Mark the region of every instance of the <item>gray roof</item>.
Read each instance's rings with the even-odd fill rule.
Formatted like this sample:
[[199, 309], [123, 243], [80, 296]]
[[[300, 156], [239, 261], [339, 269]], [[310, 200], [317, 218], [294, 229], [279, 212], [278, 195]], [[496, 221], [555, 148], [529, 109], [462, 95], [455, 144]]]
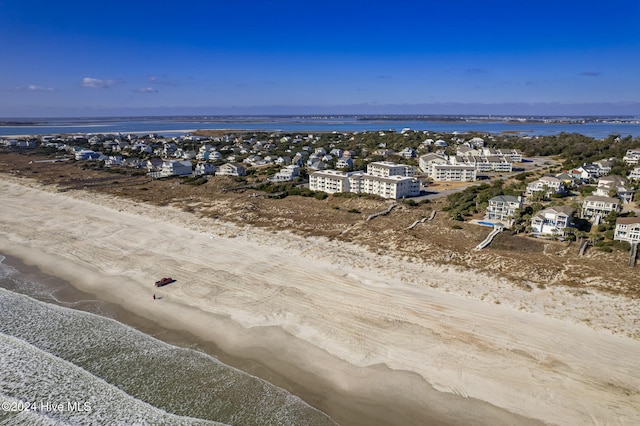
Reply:
[[619, 199], [610, 197], [594, 195], [595, 196], [591, 196], [585, 197], [585, 201], [600, 201], [610, 203], [619, 203], [620, 201]]
[[570, 217], [575, 213], [575, 209], [574, 209], [569, 206], [552, 206], [537, 213], [535, 216], [542, 216], [546, 212], [550, 212], [561, 213], [566, 215]]
[[518, 197], [507, 195], [500, 195], [490, 199], [490, 202], [514, 203], [519, 203], [520, 201]]

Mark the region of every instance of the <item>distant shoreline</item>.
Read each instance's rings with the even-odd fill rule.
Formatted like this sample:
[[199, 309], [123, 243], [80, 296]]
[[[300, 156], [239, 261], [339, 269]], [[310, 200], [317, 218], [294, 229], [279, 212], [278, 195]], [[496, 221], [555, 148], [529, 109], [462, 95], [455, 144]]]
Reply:
[[224, 130], [231, 132], [315, 133], [339, 132], [344, 133], [411, 130], [420, 132], [462, 134], [467, 133], [490, 134], [510, 134], [526, 136], [543, 136], [564, 133], [577, 133], [596, 138], [607, 137], [612, 134], [640, 136], [640, 118], [626, 117], [532, 117], [464, 116], [369, 116], [268, 116], [256, 117], [250, 116], [154, 117], [143, 117], [79, 119], [14, 119], [0, 120], [0, 138], [71, 134], [150, 134], [167, 135], [197, 131]]
[[130, 121], [197, 122], [245, 122], [249, 123], [294, 120], [301, 120], [311, 122], [333, 120], [340, 121], [344, 120], [353, 121], [381, 121], [385, 122], [400, 121], [467, 122], [506, 122], [515, 124], [532, 123], [552, 123], [579, 124], [609, 122], [629, 123], [636, 124], [640, 123], [640, 116], [627, 115], [623, 116], [600, 115], [594, 116], [538, 115], [456, 115], [449, 114], [443, 115], [401, 114], [367, 114], [361, 115], [355, 114], [318, 115], [225, 115], [213, 116], [209, 115], [195, 116], [141, 116], [113, 117], [56, 117], [34, 118], [0, 118], [0, 127], [27, 126], [41, 126], [62, 123], [81, 125], [85, 123], [113, 123]]

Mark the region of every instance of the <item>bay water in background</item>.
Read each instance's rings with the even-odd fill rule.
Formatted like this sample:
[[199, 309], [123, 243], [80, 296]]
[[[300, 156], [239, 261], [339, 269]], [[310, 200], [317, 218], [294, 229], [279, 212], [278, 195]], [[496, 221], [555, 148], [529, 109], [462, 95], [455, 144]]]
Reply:
[[[221, 424], [256, 425], [323, 425], [334, 424], [331, 419], [292, 394], [265, 381], [219, 362], [216, 358], [192, 349], [170, 345], [107, 317], [54, 304], [56, 290], [32, 274], [26, 275], [12, 267], [0, 262], [0, 405], [0, 424], [59, 425], [71, 424], [206, 425]], [[83, 304], [83, 308], [108, 314], [102, 303], [93, 299], [68, 304], [73, 305]]]
[[621, 120], [548, 122], [532, 121], [526, 122], [493, 120], [462, 120], [444, 121], [413, 119], [387, 119], [383, 118], [365, 119], [350, 116], [342, 117], [232, 117], [168, 117], [89, 119], [54, 119], [14, 120], [0, 124], [0, 136], [21, 135], [76, 134], [103, 134], [154, 133], [164, 136], [176, 136], [194, 130], [213, 129], [279, 132], [330, 132], [399, 131], [407, 128], [412, 130], [451, 133], [475, 132], [497, 134], [504, 133], [528, 136], [542, 136], [563, 133], [577, 133], [596, 138], [604, 138], [610, 135], [633, 136], [640, 136], [640, 119], [620, 121]]

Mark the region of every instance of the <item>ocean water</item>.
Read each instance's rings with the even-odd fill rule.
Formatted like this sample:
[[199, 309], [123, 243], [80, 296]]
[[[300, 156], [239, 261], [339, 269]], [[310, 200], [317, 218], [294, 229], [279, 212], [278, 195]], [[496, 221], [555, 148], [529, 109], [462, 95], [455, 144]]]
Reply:
[[52, 298], [51, 288], [5, 264], [0, 264], [0, 425], [209, 425], [222, 424], [245, 425], [334, 425], [331, 419], [292, 394], [265, 381], [219, 362], [216, 358], [192, 349], [170, 345], [104, 316], [46, 302]]

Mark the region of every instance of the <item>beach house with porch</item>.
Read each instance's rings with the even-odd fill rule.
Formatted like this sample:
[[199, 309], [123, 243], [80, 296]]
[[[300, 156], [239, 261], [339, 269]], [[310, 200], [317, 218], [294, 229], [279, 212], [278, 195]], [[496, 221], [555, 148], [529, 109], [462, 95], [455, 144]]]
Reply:
[[629, 173], [628, 178], [631, 179], [636, 180], [640, 180], [640, 167], [636, 167]]
[[640, 217], [623, 217], [616, 220], [616, 225], [614, 233], [614, 240], [626, 241], [632, 244], [636, 243], [640, 243]]
[[620, 200], [616, 198], [604, 196], [594, 195], [586, 197], [583, 203], [581, 215], [585, 218], [593, 218], [597, 216], [601, 218], [604, 217], [613, 212], [618, 212], [620, 208]]
[[615, 196], [621, 199], [623, 202], [628, 203], [633, 200], [634, 191], [628, 187], [626, 179], [620, 176], [614, 175], [605, 176], [598, 179], [598, 184], [594, 195], [607, 196]]
[[243, 165], [236, 163], [225, 163], [218, 168], [216, 175], [235, 176], [246, 176], [246, 169]]
[[555, 206], [543, 210], [537, 213], [531, 220], [532, 233], [537, 236], [550, 235], [564, 236], [567, 229], [572, 225], [572, 218], [576, 210], [568, 206]]
[[160, 173], [161, 177], [178, 176], [190, 176], [193, 171], [193, 166], [191, 161], [184, 160], [186, 161], [164, 161], [161, 168]]
[[528, 184], [526, 188], [526, 195], [530, 196], [537, 192], [544, 192], [544, 196], [547, 198], [555, 194], [558, 195], [564, 194], [566, 192], [566, 188], [564, 182], [560, 179], [554, 176], [544, 176], [539, 179], [535, 181]]
[[216, 167], [213, 163], [205, 162], [199, 162], [196, 166], [194, 172], [197, 175], [210, 175], [215, 173], [216, 171]]
[[487, 209], [486, 219], [490, 221], [496, 221], [501, 222], [508, 227], [511, 227], [516, 210], [522, 209], [523, 205], [523, 199], [519, 195], [518, 197], [506, 195], [500, 195], [490, 199]]

